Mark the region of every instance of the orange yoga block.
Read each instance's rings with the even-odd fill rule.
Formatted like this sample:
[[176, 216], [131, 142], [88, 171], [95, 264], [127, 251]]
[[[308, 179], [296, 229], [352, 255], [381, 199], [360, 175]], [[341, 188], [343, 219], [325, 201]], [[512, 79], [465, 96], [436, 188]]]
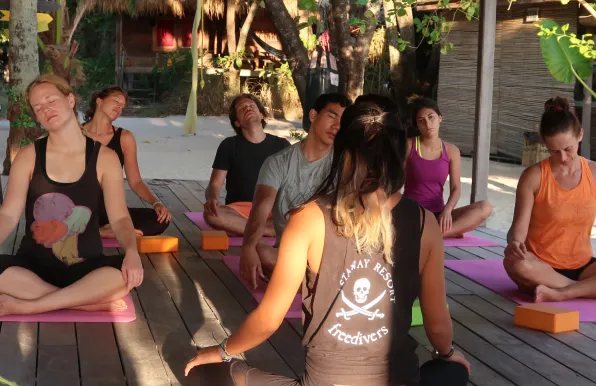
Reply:
[[572, 310], [541, 304], [526, 304], [515, 308], [514, 323], [516, 325], [554, 333], [577, 330], [579, 329], [579, 311]]
[[229, 241], [227, 233], [224, 231], [206, 230], [201, 231], [202, 239], [202, 250], [217, 250], [219, 251], [224, 250], [228, 250], [229, 246]]
[[174, 252], [178, 251], [178, 238], [170, 236], [158, 235], [160, 236], [142, 236], [137, 238], [137, 248], [139, 253], [165, 253]]

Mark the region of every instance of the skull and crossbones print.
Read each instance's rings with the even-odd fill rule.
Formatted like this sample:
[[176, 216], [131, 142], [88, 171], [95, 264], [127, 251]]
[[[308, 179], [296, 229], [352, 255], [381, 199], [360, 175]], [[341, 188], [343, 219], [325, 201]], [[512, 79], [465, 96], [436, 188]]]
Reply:
[[354, 283], [353, 292], [355, 303], [351, 301], [347, 298], [343, 289], [341, 291], [341, 296], [342, 300], [348, 308], [347, 309], [342, 307], [339, 312], [336, 313], [336, 317], [342, 317], [346, 320], [350, 320], [352, 316], [359, 314], [368, 317], [368, 320], [380, 319], [384, 318], [384, 314], [377, 307], [374, 311], [370, 311], [375, 305], [381, 301], [388, 291], [386, 290], [369, 302], [367, 304], [366, 302], [370, 294], [371, 282], [366, 278], [360, 278]]

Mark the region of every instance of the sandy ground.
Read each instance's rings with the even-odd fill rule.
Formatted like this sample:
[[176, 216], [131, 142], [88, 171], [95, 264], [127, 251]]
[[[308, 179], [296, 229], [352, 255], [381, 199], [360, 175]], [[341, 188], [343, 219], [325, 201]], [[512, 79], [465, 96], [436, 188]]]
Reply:
[[[172, 116], [165, 118], [139, 118], [123, 117], [118, 119], [115, 124], [130, 130], [135, 134], [138, 147], [138, 157], [141, 174], [145, 179], [175, 179], [208, 180], [210, 175], [212, 162], [219, 143], [226, 137], [234, 134], [227, 117], [199, 117], [199, 125], [196, 135], [183, 135], [184, 116]], [[493, 229], [507, 231], [512, 220], [517, 182], [523, 168], [519, 166], [494, 162], [490, 162], [489, 199], [494, 208], [493, 212], [486, 225]], [[462, 163], [462, 194], [458, 206], [468, 205], [470, 201], [472, 162], [471, 158], [463, 158]], [[266, 127], [268, 132], [290, 139], [290, 130], [295, 127], [292, 122], [271, 120]], [[5, 155], [6, 139], [8, 135], [8, 121], [2, 120], [0, 124], [0, 154]], [[445, 199], [448, 199], [448, 186], [446, 184]]]

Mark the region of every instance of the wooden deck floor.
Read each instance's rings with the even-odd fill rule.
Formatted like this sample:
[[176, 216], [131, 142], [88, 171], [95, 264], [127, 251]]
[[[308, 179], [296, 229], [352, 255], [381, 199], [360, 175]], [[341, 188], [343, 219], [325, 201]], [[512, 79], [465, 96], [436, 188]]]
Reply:
[[[145, 272], [145, 283], [132, 294], [137, 311], [137, 320], [131, 323], [0, 323], [0, 376], [20, 386], [119, 385], [197, 385], [196, 375], [185, 379], [183, 372], [186, 363], [196, 352], [198, 347], [213, 344], [236, 329], [257, 304], [239, 281], [222, 262], [222, 253], [201, 251], [200, 246], [200, 230], [185, 217], [184, 211], [201, 211], [206, 183], [194, 181], [175, 181], [153, 180], [148, 185], [173, 212], [174, 220], [166, 233], [179, 237], [179, 252], [170, 254], [151, 254], [142, 256]], [[515, 327], [513, 323], [513, 311], [516, 304], [446, 268], [448, 299], [454, 326], [455, 343], [466, 355], [472, 364], [471, 385], [596, 385], [596, 324], [583, 322], [579, 331], [554, 335]], [[300, 322], [286, 320], [268, 342], [247, 353], [244, 357], [251, 365], [290, 376], [300, 374], [304, 368], [300, 339]], [[502, 258], [503, 247], [446, 248], [446, 259], [481, 259]], [[422, 363], [430, 358], [430, 348], [422, 327], [415, 327], [410, 332], [421, 344], [418, 351]], [[0, 247], [0, 253], [12, 253], [22, 237], [24, 230], [22, 221], [18, 228]], [[476, 232], [484, 237], [495, 239], [504, 245], [504, 237], [502, 233], [483, 228]], [[144, 205], [131, 191], [126, 191], [129, 205], [135, 207]], [[233, 248], [225, 253], [239, 255], [239, 248]]]

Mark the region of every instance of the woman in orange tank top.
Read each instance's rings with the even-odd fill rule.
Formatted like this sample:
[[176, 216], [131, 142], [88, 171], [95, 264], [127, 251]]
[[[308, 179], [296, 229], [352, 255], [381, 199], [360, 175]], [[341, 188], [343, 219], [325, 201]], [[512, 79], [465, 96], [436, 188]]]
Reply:
[[540, 135], [552, 156], [524, 170], [518, 184], [513, 223], [508, 233], [508, 245], [505, 251], [504, 266], [512, 280], [525, 292], [533, 291], [536, 302], [551, 301], [561, 301], [574, 298], [596, 298], [596, 266], [590, 239], [590, 232], [596, 216], [596, 164], [578, 155], [579, 144], [583, 136], [583, 131], [575, 114], [569, 110], [569, 104], [565, 99], [557, 97], [546, 102], [540, 126]]

